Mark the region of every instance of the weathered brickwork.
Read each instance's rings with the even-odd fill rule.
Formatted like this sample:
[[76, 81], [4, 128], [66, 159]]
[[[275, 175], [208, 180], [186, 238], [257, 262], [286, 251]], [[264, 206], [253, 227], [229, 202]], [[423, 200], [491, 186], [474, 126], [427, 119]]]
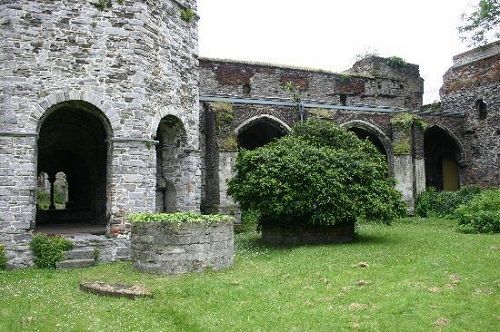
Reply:
[[457, 134], [460, 139], [465, 154], [461, 172], [461, 179], [464, 184], [479, 184], [483, 186], [500, 186], [500, 41], [459, 55], [454, 58], [455, 65], [444, 74], [444, 84], [440, 92], [442, 101], [443, 111], [463, 112], [465, 116], [461, 133]]
[[[36, 146], [37, 136], [45, 120], [64, 102], [73, 101], [97, 110], [107, 131], [108, 156], [106, 177], [107, 223], [110, 228], [124, 228], [123, 221], [127, 213], [154, 209], [156, 192], [156, 159], [155, 142], [157, 129], [161, 119], [169, 115], [177, 117], [186, 129], [185, 164], [177, 169], [183, 178], [177, 192], [183, 195], [184, 205], [191, 209], [199, 209], [200, 176], [198, 96], [197, 19], [188, 22], [181, 20], [181, 10], [188, 8], [196, 10], [196, 0], [171, 0], [153, 1], [127, 0], [123, 4], [113, 1], [113, 7], [100, 10], [92, 3], [98, 1], [43, 0], [37, 1], [17, 0], [0, 3], [0, 21], [2, 32], [0, 43], [0, 156], [1, 224], [0, 231], [2, 238], [32, 231], [35, 226], [35, 192], [38, 156]], [[9, 262], [14, 266], [31, 264], [29, 257], [16, 254]], [[15, 241], [8, 245], [9, 255], [26, 246]]]

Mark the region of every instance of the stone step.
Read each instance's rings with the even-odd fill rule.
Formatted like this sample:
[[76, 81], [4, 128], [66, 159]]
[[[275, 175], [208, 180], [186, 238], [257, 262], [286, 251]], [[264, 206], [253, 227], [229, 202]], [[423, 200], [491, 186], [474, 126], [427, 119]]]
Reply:
[[65, 255], [64, 259], [67, 260], [73, 260], [90, 259], [94, 259], [94, 249], [90, 248], [76, 248], [65, 253]]
[[94, 259], [74, 259], [72, 260], [66, 260], [56, 263], [56, 267], [61, 269], [72, 268], [83, 268], [90, 267], [95, 265], [95, 263]]

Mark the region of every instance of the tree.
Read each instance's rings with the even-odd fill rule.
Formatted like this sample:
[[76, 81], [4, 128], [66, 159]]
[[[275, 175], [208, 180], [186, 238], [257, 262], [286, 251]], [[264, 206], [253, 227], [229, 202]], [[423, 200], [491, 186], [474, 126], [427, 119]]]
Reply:
[[477, 46], [487, 44], [491, 38], [500, 38], [500, 0], [480, 0], [472, 13], [465, 13], [462, 15], [463, 25], [457, 28], [462, 39], [469, 42], [470, 46]]
[[388, 177], [387, 163], [369, 141], [359, 139], [352, 133], [330, 122], [318, 120], [309, 120], [304, 123], [296, 126], [291, 134], [253, 151], [241, 151], [237, 158], [236, 166], [237, 174], [229, 183], [229, 194], [239, 202], [243, 210], [249, 210], [259, 212], [261, 225], [285, 224], [312, 225], [328, 225], [351, 224], [360, 219], [389, 221], [404, 214], [406, 210], [400, 193], [395, 190], [393, 180]]

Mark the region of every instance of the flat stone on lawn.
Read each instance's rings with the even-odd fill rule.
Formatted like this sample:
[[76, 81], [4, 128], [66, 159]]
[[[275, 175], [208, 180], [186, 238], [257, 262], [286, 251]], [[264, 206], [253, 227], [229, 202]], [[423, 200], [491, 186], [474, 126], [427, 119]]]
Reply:
[[80, 289], [83, 291], [94, 294], [99, 295], [115, 297], [124, 297], [132, 299], [143, 297], [152, 297], [152, 293], [144, 287], [136, 285], [112, 284], [105, 283], [99, 282], [81, 282], [80, 285]]

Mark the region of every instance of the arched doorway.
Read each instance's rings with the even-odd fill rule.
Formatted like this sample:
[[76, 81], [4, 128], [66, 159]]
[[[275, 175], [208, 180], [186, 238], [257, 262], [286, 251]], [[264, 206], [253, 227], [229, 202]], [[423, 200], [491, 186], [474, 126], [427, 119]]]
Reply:
[[378, 136], [372, 132], [362, 128], [356, 127], [351, 127], [347, 129], [352, 132], [359, 138], [363, 140], [368, 139], [376, 148], [380, 153], [386, 157], [386, 160], [388, 157], [387, 152], [382, 142]]
[[237, 135], [238, 147], [241, 148], [252, 150], [265, 145], [276, 139], [284, 136], [289, 133], [289, 127], [282, 123], [270, 117], [263, 116], [252, 120], [244, 124], [237, 129]]
[[75, 229], [89, 226], [94, 229], [101, 229], [104, 233], [104, 227], [107, 223], [107, 198], [106, 191], [107, 185], [108, 139], [112, 134], [106, 118], [95, 106], [79, 101], [72, 101], [59, 104], [51, 108], [43, 119], [39, 129], [38, 148], [38, 174], [39, 184], [44, 188], [50, 188], [48, 196], [49, 201], [47, 210], [42, 207], [47, 204], [41, 201], [41, 194], [37, 203], [36, 227], [43, 231], [44, 226], [49, 225], [51, 229], [55, 226], [62, 226], [66, 229]]
[[157, 155], [157, 163], [156, 208], [156, 212], [175, 212], [183, 209], [185, 192], [181, 189], [190, 185], [183, 182], [184, 159], [186, 158], [186, 134], [185, 129], [180, 119], [172, 115], [168, 115], [161, 120], [157, 128], [156, 140], [159, 142], [156, 149]]
[[459, 169], [459, 163], [461, 152], [460, 147], [452, 136], [445, 130], [438, 126], [433, 126], [425, 131], [424, 138], [425, 165], [426, 179], [426, 186], [435, 188], [439, 190], [452, 191], [458, 190], [460, 186]]

